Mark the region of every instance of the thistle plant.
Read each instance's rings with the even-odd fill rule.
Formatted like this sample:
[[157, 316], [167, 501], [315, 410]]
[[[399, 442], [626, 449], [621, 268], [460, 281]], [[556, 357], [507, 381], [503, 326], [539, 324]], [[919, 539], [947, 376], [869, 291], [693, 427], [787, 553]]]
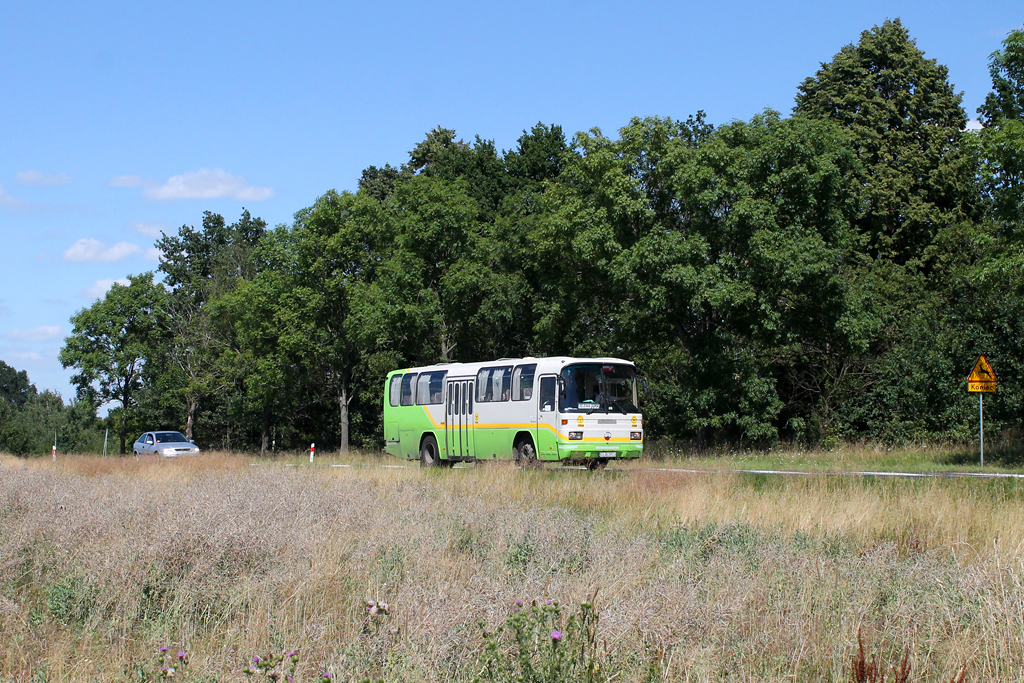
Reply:
[[172, 678], [187, 679], [189, 663], [188, 654], [184, 651], [175, 650], [167, 646], [160, 646], [153, 670], [149, 671], [145, 670], [140, 666], [138, 670], [141, 680], [148, 682]]
[[599, 614], [591, 601], [582, 601], [578, 611], [565, 615], [557, 600], [549, 600], [540, 605], [536, 600], [527, 607], [518, 599], [512, 606], [504, 624], [492, 630], [480, 621], [483, 634], [483, 651], [477, 662], [474, 683], [555, 683], [570, 682], [593, 683], [599, 679], [601, 669], [596, 639]]
[[[258, 656], [253, 657], [252, 661], [242, 672], [249, 678], [257, 677], [263, 680], [272, 682], [285, 681], [289, 683], [294, 683], [299, 657], [296, 651], [278, 653], [271, 653], [264, 657]], [[325, 673], [317, 681], [330, 681], [330, 676]]]
[[366, 615], [363, 622], [362, 629], [363, 634], [377, 633], [380, 629], [386, 617], [390, 616], [391, 612], [389, 605], [383, 602], [372, 600], [368, 600], [365, 607]]

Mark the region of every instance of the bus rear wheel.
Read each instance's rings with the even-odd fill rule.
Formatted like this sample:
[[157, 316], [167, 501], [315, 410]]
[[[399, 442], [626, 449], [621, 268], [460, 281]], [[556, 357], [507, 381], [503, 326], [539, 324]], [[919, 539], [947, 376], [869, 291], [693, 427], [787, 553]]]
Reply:
[[589, 471], [603, 471], [606, 467], [608, 463], [608, 459], [593, 459], [587, 461], [586, 466]]
[[436, 439], [432, 435], [428, 435], [422, 442], [420, 453], [420, 467], [438, 467], [443, 464], [440, 458]]
[[514, 449], [515, 461], [518, 466], [528, 468], [534, 468], [539, 467], [539, 463], [533, 443], [527, 436], [516, 443]]

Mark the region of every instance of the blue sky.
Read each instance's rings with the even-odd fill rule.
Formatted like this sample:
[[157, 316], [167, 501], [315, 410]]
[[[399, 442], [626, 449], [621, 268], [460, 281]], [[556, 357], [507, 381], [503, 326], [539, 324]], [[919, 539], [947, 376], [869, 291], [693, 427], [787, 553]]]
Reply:
[[567, 134], [598, 127], [611, 135], [636, 115], [683, 118], [703, 108], [712, 124], [750, 118], [768, 106], [789, 114], [798, 84], [864, 30], [899, 16], [926, 55], [946, 65], [971, 117], [990, 88], [986, 61], [1008, 32], [1024, 25], [1024, 4], [1016, 2], [680, 2], [290, 2], [37, 2], [0, 4], [0, 360], [27, 372], [36, 386], [74, 396], [57, 356], [74, 312], [93, 303], [115, 279], [156, 268], [153, 239], [184, 224], [198, 225], [205, 209], [235, 221], [244, 207], [273, 225], [290, 222], [292, 215], [329, 189], [353, 190], [363, 167], [402, 163], [428, 130], [441, 124], [468, 140], [479, 134], [507, 150], [535, 122], [561, 125]]

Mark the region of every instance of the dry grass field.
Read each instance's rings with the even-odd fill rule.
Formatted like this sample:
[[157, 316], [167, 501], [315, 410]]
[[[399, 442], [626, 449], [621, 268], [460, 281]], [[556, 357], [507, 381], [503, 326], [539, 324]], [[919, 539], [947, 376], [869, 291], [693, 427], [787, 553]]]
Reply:
[[[215, 453], [180, 462], [90, 457], [26, 460], [0, 456], [0, 681], [145, 681], [160, 645], [189, 653], [188, 681], [238, 681], [255, 654], [296, 650], [300, 659], [295, 678], [308, 682], [329, 671], [333, 680], [471, 681], [481, 672], [482, 622], [491, 630], [503, 623], [516, 601], [557, 600], [568, 610], [597, 593], [596, 665], [588, 675], [599, 681], [849, 681], [859, 632], [886, 672], [908, 651], [912, 681], [951, 681], [964, 666], [967, 681], [1024, 681], [1024, 486], [1013, 481], [945, 480], [886, 481], [825, 476], [790, 478], [656, 472], [639, 465], [625, 472], [521, 471], [505, 464], [430, 471], [369, 457], [346, 460], [352, 467], [302, 467]], [[388, 603], [390, 613], [367, 617], [368, 600]]]

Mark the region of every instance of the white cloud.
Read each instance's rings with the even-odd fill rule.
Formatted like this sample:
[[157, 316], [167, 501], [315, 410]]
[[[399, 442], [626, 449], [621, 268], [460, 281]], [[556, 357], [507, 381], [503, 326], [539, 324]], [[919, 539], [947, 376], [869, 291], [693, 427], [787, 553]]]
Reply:
[[103, 297], [115, 282], [126, 286], [131, 283], [125, 278], [115, 280], [111, 279], [98, 279], [91, 287], [81, 290], [82, 296], [91, 299], [99, 299]]
[[166, 231], [166, 226], [157, 223], [141, 222], [136, 222], [131, 225], [139, 234], [149, 237], [156, 238], [160, 237], [162, 232]]
[[64, 259], [73, 262], [106, 262], [120, 260], [141, 253], [143, 249], [137, 245], [125, 242], [120, 242], [111, 246], [92, 238], [82, 238], [64, 252]]
[[115, 187], [148, 187], [156, 184], [154, 181], [144, 180], [139, 176], [135, 175], [123, 175], [112, 177], [108, 182], [108, 186]]
[[161, 260], [162, 253], [160, 249], [154, 247], [146, 250], [144, 258], [148, 261], [155, 262], [160, 262]]
[[63, 172], [55, 174], [42, 172], [34, 170], [29, 170], [16, 173], [15, 177], [19, 183], [29, 185], [45, 186], [54, 185], [62, 185], [71, 183], [72, 179], [68, 174]]
[[260, 201], [268, 199], [273, 196], [273, 188], [247, 186], [243, 177], [230, 174], [219, 168], [211, 170], [204, 168], [192, 173], [187, 173], [171, 177], [164, 185], [147, 189], [144, 193], [146, 197], [153, 199], [210, 199], [228, 197], [244, 201]]
[[968, 120], [964, 129], [964, 130], [969, 131], [977, 131], [982, 129], [983, 127], [980, 121], [971, 119], [973, 120]]
[[42, 326], [33, 328], [26, 330], [15, 329], [11, 330], [4, 335], [6, 338], [19, 341], [34, 342], [45, 341], [55, 339], [60, 336], [60, 326]]
[[13, 197], [0, 185], [0, 207], [14, 210], [15, 209], [27, 208], [27, 203], [16, 199]]

